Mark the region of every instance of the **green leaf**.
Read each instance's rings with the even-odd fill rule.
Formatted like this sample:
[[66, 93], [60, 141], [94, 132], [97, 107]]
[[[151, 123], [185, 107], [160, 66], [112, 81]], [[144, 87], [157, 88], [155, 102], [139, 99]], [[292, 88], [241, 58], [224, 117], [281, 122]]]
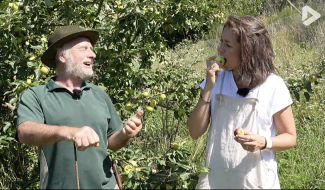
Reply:
[[132, 178], [133, 176], [133, 172], [129, 172], [128, 174], [128, 178]]
[[5, 122], [4, 121], [5, 125], [3, 128], [3, 132], [6, 132], [9, 127], [11, 126], [10, 122]]
[[185, 164], [179, 163], [181, 162], [176, 162], [176, 164], [183, 168], [187, 170], [190, 170], [191, 168], [191, 166]]
[[30, 11], [29, 6], [24, 6], [24, 8], [26, 13]]
[[199, 173], [209, 173], [210, 169], [207, 167], [201, 166], [203, 167], [199, 167], [198, 170]]
[[157, 176], [164, 177], [168, 177], [169, 175], [169, 173], [165, 172], [161, 172], [154, 174]]
[[39, 45], [35, 46], [31, 46], [32, 49], [42, 49], [43, 47]]
[[7, 137], [3, 139], [6, 139], [4, 140], [11, 141], [15, 139], [12, 137]]
[[130, 180], [129, 179], [127, 186], [128, 189], [131, 189], [132, 185], [132, 181]]
[[150, 174], [150, 172], [146, 170], [142, 170], [140, 171], [148, 175]]
[[295, 97], [297, 101], [300, 101], [300, 96], [298, 92], [296, 91], [293, 92]]
[[2, 147], [1, 146], [5, 146], [5, 147], [9, 144], [7, 142], [3, 140], [2, 136], [0, 136], [0, 149], [0, 151]]
[[179, 162], [186, 165], [190, 165], [191, 163], [191, 162], [187, 160], [183, 160]]
[[312, 90], [311, 86], [311, 82], [308, 80], [306, 80], [304, 84], [304, 87], [308, 90], [306, 91], [311, 92]]
[[9, 64], [12, 68], [14, 68], [15, 62], [14, 61], [10, 61]]
[[137, 183], [136, 181], [135, 184], [134, 183], [133, 189], [137, 189], [137, 188], [139, 185], [138, 181]]
[[51, 0], [44, 0], [46, 6], [51, 7], [52, 5]]
[[181, 179], [185, 181], [187, 179], [188, 179], [191, 174], [192, 173], [182, 173], [182, 175], [181, 173], [179, 177], [181, 178]]
[[304, 92], [304, 96], [305, 96], [307, 103], [310, 99], [310, 96], [308, 92]]
[[30, 69], [32, 67], [36, 67], [37, 66], [37, 62], [27, 62], [27, 65]]
[[164, 160], [157, 159], [157, 161], [158, 161], [160, 165], [166, 166], [166, 164]]
[[16, 103], [18, 100], [18, 98], [13, 98], [8, 102], [11, 104]]
[[6, 95], [7, 95], [11, 93], [13, 91], [8, 91], [3, 94]]

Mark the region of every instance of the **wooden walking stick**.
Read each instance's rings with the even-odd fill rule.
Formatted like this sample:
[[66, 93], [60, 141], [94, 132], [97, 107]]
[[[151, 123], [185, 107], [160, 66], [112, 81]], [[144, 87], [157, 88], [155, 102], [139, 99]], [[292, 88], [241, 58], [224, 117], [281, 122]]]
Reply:
[[76, 180], [77, 188], [79, 190], [80, 189], [79, 182], [78, 167], [77, 159], [76, 148], [75, 143], [74, 145], [74, 151], [75, 165]]

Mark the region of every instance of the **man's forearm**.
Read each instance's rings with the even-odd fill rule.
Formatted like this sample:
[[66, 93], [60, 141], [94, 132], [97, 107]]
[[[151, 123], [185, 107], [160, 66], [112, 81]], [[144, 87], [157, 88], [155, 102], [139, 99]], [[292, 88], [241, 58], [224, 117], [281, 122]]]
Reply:
[[17, 129], [19, 141], [26, 144], [36, 146], [50, 145], [55, 143], [64, 139], [62, 132], [66, 126], [62, 126], [48, 125], [40, 123], [28, 121], [27, 121], [20, 124]]
[[121, 129], [120, 131], [118, 131], [113, 134], [107, 138], [108, 144], [107, 148], [111, 150], [115, 151], [125, 146], [129, 140], [130, 138], [125, 137], [125, 134], [124, 136]]

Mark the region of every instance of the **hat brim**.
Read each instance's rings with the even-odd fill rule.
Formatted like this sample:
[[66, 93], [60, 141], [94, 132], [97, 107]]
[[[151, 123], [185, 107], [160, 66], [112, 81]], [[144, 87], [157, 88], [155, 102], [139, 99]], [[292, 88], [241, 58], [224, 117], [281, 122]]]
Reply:
[[41, 60], [43, 63], [44, 64], [51, 68], [54, 68], [55, 66], [55, 58], [57, 50], [57, 48], [59, 48], [63, 46], [65, 44], [71, 41], [76, 38], [81, 37], [83, 37], [88, 38], [92, 45], [95, 45], [98, 40], [99, 36], [99, 32], [98, 31], [90, 30], [84, 30], [86, 31], [81, 31], [64, 37], [59, 40], [48, 47], [48, 48], [43, 54], [41, 58]]

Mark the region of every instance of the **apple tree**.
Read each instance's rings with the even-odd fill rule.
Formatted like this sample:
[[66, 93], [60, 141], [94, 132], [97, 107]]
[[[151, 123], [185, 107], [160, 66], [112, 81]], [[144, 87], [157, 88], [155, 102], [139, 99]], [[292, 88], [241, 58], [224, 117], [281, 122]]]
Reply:
[[[101, 34], [100, 39], [95, 48], [97, 55], [97, 65], [95, 69], [96, 75], [91, 81], [107, 90], [122, 118], [125, 119], [127, 115], [137, 107], [147, 108], [148, 113], [162, 106], [167, 114], [171, 114], [176, 120], [185, 116], [190, 112], [186, 107], [190, 104], [181, 100], [197, 98], [195, 89], [191, 90], [189, 83], [193, 82], [181, 74], [180, 66], [165, 57], [167, 48], [174, 48], [176, 44], [184, 39], [196, 40], [206, 31], [213, 18], [210, 8], [205, 3], [194, 3], [190, 1], [169, 1], [165, 0], [147, 1], [135, 1], [131, 0], [119, 1], [103, 0], [99, 1], [83, 0], [59, 0], [11, 1], [5, 0], [0, 3], [1, 10], [0, 15], [3, 22], [0, 23], [0, 54], [1, 58], [0, 91], [3, 95], [0, 111], [1, 116], [0, 151], [2, 153], [0, 173], [3, 177], [1, 183], [6, 188], [37, 188], [37, 158], [35, 147], [31, 147], [20, 144], [14, 140], [15, 132], [15, 113], [17, 105], [22, 94], [27, 88], [44, 84], [52, 77], [55, 76], [55, 72], [41, 63], [40, 58], [47, 46], [47, 38], [57, 28], [64, 25], [73, 24], [79, 25], [85, 28], [99, 30]], [[153, 69], [153, 64], [162, 65], [162, 69]], [[172, 86], [173, 80], [182, 81], [177, 83], [178, 87]], [[151, 94], [146, 97], [142, 96], [144, 90]], [[173, 64], [173, 72], [169, 73], [168, 67]], [[165, 133], [170, 133], [167, 128]], [[141, 134], [143, 139], [146, 134]], [[166, 121], [165, 127], [169, 125]], [[194, 73], [188, 70], [187, 73]]]

